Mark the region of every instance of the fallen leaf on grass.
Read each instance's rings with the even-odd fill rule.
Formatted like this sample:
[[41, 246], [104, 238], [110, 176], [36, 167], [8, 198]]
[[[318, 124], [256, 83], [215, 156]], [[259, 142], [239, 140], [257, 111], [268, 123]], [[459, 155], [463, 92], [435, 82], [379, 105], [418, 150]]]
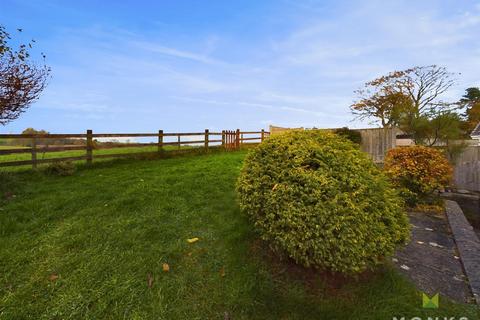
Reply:
[[194, 243], [200, 240], [198, 239], [200, 238], [196, 237], [194, 238], [187, 239], [187, 242], [191, 244], [192, 243]]
[[276, 184], [272, 187], [272, 191], [273, 191], [277, 188], [278, 184]]
[[49, 278], [50, 281], [55, 281], [60, 277], [56, 274], [54, 273], [50, 275]]
[[167, 263], [163, 263], [162, 268], [163, 271], [165, 272], [169, 272], [170, 270], [170, 268], [168, 264]]
[[223, 266], [220, 270], [220, 275], [221, 277], [225, 277], [225, 269]]
[[152, 288], [153, 284], [153, 280], [154, 280], [153, 276], [149, 273], [147, 275], [147, 284], [149, 288]]

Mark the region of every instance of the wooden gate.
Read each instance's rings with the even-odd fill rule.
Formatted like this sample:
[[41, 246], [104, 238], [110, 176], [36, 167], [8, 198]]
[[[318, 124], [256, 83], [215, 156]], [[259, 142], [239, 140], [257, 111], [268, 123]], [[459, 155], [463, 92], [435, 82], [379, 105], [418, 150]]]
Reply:
[[240, 147], [240, 131], [237, 129], [236, 131], [232, 130], [224, 130], [222, 135], [223, 145], [226, 150], [238, 150]]

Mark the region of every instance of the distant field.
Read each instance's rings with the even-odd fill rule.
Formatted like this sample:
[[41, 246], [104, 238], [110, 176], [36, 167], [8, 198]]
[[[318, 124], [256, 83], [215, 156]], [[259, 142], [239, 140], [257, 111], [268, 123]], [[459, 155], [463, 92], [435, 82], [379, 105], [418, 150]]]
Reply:
[[10, 146], [0, 145], [0, 150], [13, 149], [19, 149], [26, 148], [28, 147], [18, 146]]

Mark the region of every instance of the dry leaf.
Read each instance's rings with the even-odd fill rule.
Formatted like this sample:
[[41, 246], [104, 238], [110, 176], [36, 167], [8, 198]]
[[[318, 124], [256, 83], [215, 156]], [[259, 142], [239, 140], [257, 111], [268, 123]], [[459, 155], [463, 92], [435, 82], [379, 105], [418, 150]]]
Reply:
[[152, 288], [154, 278], [153, 277], [149, 272], [147, 275], [147, 284], [149, 288]]
[[410, 270], [410, 269], [411, 268], [406, 265], [402, 265], [399, 267], [407, 271]]
[[187, 239], [187, 242], [191, 244], [191, 243], [195, 243], [195, 242], [199, 241], [199, 238], [196, 237], [194, 238]]
[[225, 277], [225, 269], [223, 266], [220, 270], [220, 275], [221, 277]]
[[162, 268], [163, 271], [165, 272], [169, 272], [170, 270], [170, 268], [168, 264], [167, 263], [163, 263]]
[[58, 279], [60, 277], [56, 274], [54, 273], [50, 275], [49, 279], [50, 281], [54, 281]]
[[272, 191], [273, 191], [277, 188], [278, 184], [276, 184], [272, 187]]

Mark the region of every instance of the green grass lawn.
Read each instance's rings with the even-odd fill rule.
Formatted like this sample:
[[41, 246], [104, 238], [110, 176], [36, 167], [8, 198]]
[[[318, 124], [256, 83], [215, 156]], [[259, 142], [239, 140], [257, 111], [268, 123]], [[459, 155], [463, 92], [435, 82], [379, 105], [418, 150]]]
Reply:
[[[95, 158], [95, 156], [102, 155], [120, 154], [157, 152], [159, 148], [155, 145], [150, 146], [132, 147], [124, 147], [105, 149], [97, 149], [93, 150], [93, 158], [94, 162], [108, 161], [113, 158]], [[37, 160], [46, 159], [50, 159], [66, 157], [73, 157], [86, 156], [86, 150], [70, 150], [68, 151], [63, 151], [43, 153], [37, 153]], [[31, 160], [31, 153], [14, 153], [16, 154], [0, 155], [0, 164], [3, 162]], [[196, 149], [192, 146], [184, 145], [179, 148], [176, 146], [165, 146], [164, 151], [189, 150]], [[9, 167], [8, 171], [13, 171], [22, 170], [27, 168], [31, 168], [31, 165], [23, 165], [21, 166]], [[27, 147], [13, 146], [0, 146], [0, 150], [5, 149], [22, 149]], [[48, 164], [39, 164], [39, 166], [45, 166]]]
[[[58, 177], [30, 171], [1, 174], [0, 183], [2, 198], [0, 205], [0, 319], [322, 319], [390, 319], [394, 317], [465, 316], [472, 320], [480, 318], [475, 307], [451, 303], [441, 298], [439, 310], [421, 309], [421, 296], [411, 284], [389, 266], [382, 267], [375, 275], [342, 284], [327, 281], [317, 273], [293, 267], [290, 262], [278, 262], [258, 240], [246, 218], [240, 213], [236, 203], [234, 185], [246, 153], [236, 152], [145, 161], [126, 160], [100, 163], [90, 168], [81, 167], [74, 176]], [[162, 272], [162, 263], [169, 263], [170, 272]], [[199, 236], [199, 242], [190, 244], [185, 240]]]

